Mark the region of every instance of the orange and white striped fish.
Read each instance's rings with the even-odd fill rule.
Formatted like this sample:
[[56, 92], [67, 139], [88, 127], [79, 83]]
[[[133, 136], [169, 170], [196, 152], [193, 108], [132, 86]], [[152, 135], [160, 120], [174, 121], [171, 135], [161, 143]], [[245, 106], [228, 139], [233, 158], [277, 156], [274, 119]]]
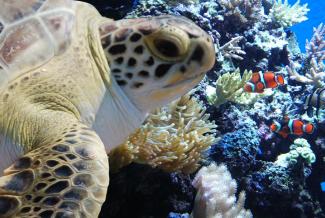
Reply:
[[290, 119], [282, 123], [282, 124], [276, 121], [274, 121], [270, 128], [272, 131], [277, 133], [283, 137], [283, 138], [287, 138], [289, 134], [300, 136], [304, 134], [304, 133], [311, 134], [314, 132], [315, 128], [313, 124], [309, 123], [305, 123], [302, 121], [298, 119]]
[[268, 71], [264, 73], [261, 72], [263, 71], [258, 71], [260, 72], [255, 72], [252, 74], [252, 78], [246, 83], [244, 87], [244, 91], [250, 93], [263, 93], [266, 88], [275, 88], [279, 86], [284, 84], [284, 78], [282, 74], [277, 74], [277, 75], [273, 72]]

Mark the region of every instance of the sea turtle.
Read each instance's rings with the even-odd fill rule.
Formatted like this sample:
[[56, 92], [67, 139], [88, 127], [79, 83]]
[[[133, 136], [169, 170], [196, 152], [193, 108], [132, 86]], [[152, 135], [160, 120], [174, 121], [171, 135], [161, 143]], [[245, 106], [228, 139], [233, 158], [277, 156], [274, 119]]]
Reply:
[[107, 153], [124, 141], [131, 132], [141, 125], [149, 111], [165, 104], [182, 95], [194, 87], [214, 64], [215, 54], [211, 37], [188, 19], [182, 17], [164, 16], [113, 21], [100, 15], [92, 5], [70, 0], [0, 0], [0, 161], [0, 217], [97, 217], [105, 197], [109, 181]]

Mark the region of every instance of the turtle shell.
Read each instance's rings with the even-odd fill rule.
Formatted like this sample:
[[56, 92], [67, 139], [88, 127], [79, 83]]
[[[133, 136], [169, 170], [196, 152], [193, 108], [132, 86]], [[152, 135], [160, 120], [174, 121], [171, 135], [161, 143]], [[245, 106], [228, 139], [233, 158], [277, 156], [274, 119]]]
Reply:
[[0, 0], [0, 87], [7, 83], [11, 79], [15, 78], [25, 72], [40, 66], [56, 55], [62, 54], [70, 44], [73, 26], [75, 19], [74, 0]]

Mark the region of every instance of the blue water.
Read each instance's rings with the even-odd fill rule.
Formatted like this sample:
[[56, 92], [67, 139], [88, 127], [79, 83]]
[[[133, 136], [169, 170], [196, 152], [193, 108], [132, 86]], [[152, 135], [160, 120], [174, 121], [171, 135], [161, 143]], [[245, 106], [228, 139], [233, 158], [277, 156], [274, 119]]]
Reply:
[[[320, 23], [324, 23], [325, 25], [325, 0], [301, 0], [299, 4], [303, 4], [308, 3], [308, 7], [310, 10], [307, 15], [309, 19], [292, 27], [292, 29], [296, 34], [298, 38], [299, 44], [300, 47], [302, 51], [305, 51], [305, 43], [306, 39], [310, 39], [312, 36], [312, 31], [313, 27], [317, 27]], [[289, 0], [289, 4], [293, 4], [297, 1], [295, 0]]]

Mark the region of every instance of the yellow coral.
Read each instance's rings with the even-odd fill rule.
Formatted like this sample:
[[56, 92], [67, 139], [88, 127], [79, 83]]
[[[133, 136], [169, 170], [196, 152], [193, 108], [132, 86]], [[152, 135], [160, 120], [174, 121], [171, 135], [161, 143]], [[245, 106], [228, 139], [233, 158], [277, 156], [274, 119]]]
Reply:
[[216, 140], [214, 132], [215, 132], [216, 125], [208, 120], [209, 115], [205, 114], [205, 108], [194, 98], [188, 94], [171, 103], [167, 106], [157, 109], [149, 115], [144, 124], [131, 135], [126, 142], [110, 153], [110, 166], [115, 170], [132, 162], [143, 163], [160, 168], [168, 172], [180, 171], [186, 173], [193, 173], [199, 166], [198, 162], [202, 159], [204, 151], [213, 144]]
[[207, 94], [209, 103], [213, 104], [218, 107], [222, 104], [226, 103], [227, 101], [231, 101], [240, 104], [251, 104], [257, 100], [260, 97], [264, 96], [266, 94], [248, 93], [244, 92], [243, 88], [245, 84], [249, 81], [252, 75], [252, 71], [245, 70], [242, 76], [240, 74], [240, 70], [237, 68], [234, 72], [230, 73], [226, 73], [219, 77], [216, 83], [216, 88], [208, 87]]
[[[110, 152], [109, 155], [109, 159], [110, 171], [115, 172], [119, 169], [133, 162], [136, 158], [136, 156], [139, 152], [139, 150], [135, 143], [130, 142], [129, 140], [136, 140], [136, 137], [131, 138], [133, 137], [130, 136], [128, 141], [118, 147]], [[139, 129], [131, 136], [136, 136], [139, 130], [141, 129]]]
[[285, 28], [289, 27], [297, 23], [299, 23], [308, 19], [306, 15], [309, 10], [307, 6], [308, 6], [308, 4], [300, 5], [300, 0], [297, 1], [293, 6], [289, 5], [288, 0], [284, 0], [284, 2], [281, 1], [283, 0], [278, 0], [276, 1], [275, 1], [273, 6], [270, 11], [271, 18]]

